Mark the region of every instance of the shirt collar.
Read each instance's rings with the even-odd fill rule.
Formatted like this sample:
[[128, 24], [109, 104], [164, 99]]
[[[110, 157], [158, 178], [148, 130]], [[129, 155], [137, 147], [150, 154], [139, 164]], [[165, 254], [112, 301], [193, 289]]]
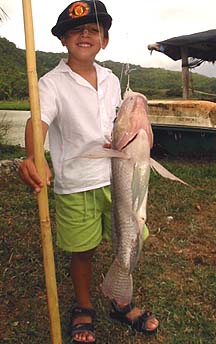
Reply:
[[[112, 72], [110, 69], [100, 66], [98, 63], [94, 62], [94, 65], [96, 69], [98, 80], [98, 82], [99, 84], [109, 76]], [[67, 72], [72, 73], [72, 74], [76, 79], [77, 73], [73, 72], [67, 64], [67, 62], [66, 64], [67, 59], [61, 59], [59, 63], [56, 68], [57, 71], [60, 72], [64, 73]]]

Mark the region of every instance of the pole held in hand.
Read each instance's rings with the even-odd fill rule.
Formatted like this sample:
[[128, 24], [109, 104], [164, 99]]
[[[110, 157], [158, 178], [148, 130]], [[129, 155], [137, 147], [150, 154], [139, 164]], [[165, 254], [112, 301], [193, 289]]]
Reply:
[[33, 133], [34, 151], [35, 163], [37, 170], [44, 183], [44, 185], [38, 195], [38, 203], [40, 222], [44, 266], [49, 313], [52, 344], [62, 344], [59, 310], [57, 291], [55, 268], [50, 220], [46, 180], [43, 134], [42, 130], [40, 109], [38, 85], [35, 51], [33, 22], [32, 13], [31, 0], [22, 0], [25, 33], [26, 51], [27, 72], [29, 92], [31, 115], [32, 121]]

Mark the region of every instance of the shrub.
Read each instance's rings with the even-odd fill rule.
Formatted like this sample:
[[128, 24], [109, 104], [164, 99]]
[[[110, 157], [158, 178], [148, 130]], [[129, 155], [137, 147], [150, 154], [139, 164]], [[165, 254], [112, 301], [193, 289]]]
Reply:
[[11, 127], [11, 121], [10, 121], [6, 119], [6, 115], [5, 113], [1, 119], [0, 117], [0, 143], [4, 143], [6, 139], [7, 134]]

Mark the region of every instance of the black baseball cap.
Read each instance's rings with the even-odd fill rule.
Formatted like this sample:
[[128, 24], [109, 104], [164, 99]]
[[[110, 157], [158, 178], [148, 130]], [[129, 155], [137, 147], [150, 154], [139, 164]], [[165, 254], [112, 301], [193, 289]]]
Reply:
[[[112, 22], [112, 17], [109, 15], [105, 6], [101, 1], [97, 0], [87, 0], [85, 1], [76, 1], [70, 4], [59, 16], [56, 24], [51, 31], [53, 35], [59, 38], [68, 30], [84, 24], [95, 22], [99, 22], [105, 29], [109, 30], [111, 26]], [[95, 10], [96, 7], [96, 12]]]

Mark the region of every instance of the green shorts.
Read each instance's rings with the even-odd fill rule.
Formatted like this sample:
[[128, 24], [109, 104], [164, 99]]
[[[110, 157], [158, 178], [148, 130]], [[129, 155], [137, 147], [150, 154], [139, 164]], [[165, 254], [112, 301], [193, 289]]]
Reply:
[[[111, 199], [110, 186], [106, 186], [98, 189], [77, 193], [65, 195], [55, 194], [56, 210], [57, 240], [57, 246], [65, 251], [72, 252], [84, 252], [92, 249], [98, 246], [103, 239], [111, 239]], [[144, 232], [144, 239], [148, 238], [148, 229], [145, 225]]]

